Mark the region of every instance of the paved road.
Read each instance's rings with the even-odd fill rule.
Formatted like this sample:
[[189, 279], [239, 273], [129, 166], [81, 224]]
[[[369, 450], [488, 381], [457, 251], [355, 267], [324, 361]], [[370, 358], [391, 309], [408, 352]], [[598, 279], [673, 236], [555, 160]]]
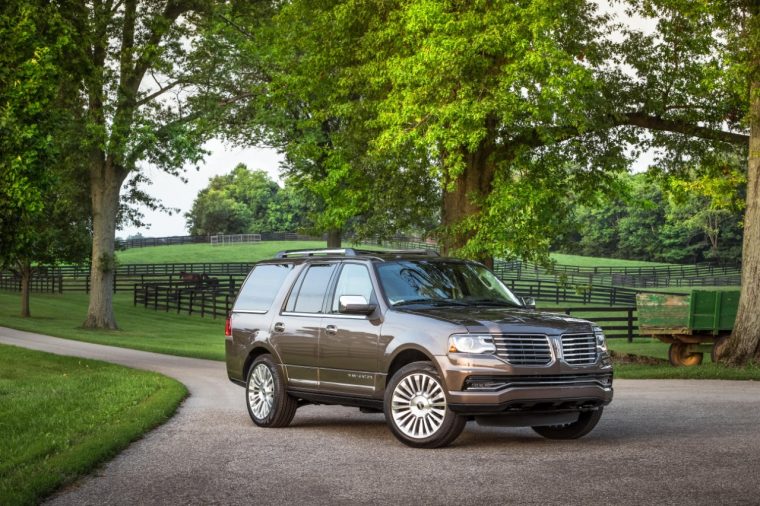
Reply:
[[69, 341], [0, 328], [0, 342], [63, 354], [82, 356], [161, 372], [185, 382], [192, 394], [172, 420], [137, 442], [91, 476], [55, 495], [50, 502], [61, 505], [141, 504], [474, 504], [705, 504], [760, 504], [760, 382], [618, 380], [615, 399], [596, 428], [588, 437], [572, 442], [547, 441], [527, 429], [485, 428], [472, 423], [451, 447], [440, 450], [415, 450], [400, 445], [386, 429], [382, 415], [362, 415], [356, 409], [321, 406], [301, 407], [289, 429], [260, 429], [251, 424], [244, 406], [243, 389], [227, 382], [223, 363], [175, 357]]

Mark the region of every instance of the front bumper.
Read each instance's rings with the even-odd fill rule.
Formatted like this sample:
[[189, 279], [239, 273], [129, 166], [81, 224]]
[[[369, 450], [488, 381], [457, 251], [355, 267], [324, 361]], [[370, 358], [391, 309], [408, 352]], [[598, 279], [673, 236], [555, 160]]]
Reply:
[[601, 360], [592, 366], [576, 367], [561, 363], [554, 363], [546, 367], [514, 367], [494, 357], [450, 356], [437, 356], [438, 365], [447, 386], [447, 400], [449, 408], [455, 412], [472, 415], [515, 413], [553, 413], [594, 409], [609, 404], [613, 398], [612, 377], [612, 367], [608, 360]]

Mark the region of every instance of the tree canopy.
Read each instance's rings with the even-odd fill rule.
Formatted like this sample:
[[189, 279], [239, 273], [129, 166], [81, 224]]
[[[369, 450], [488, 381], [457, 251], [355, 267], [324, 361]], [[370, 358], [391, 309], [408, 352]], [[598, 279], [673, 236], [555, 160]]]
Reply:
[[191, 235], [202, 235], [260, 233], [283, 231], [295, 231], [306, 227], [308, 206], [302, 197], [290, 186], [281, 189], [265, 171], [259, 170], [250, 171], [244, 164], [239, 164], [228, 174], [211, 178], [208, 186], [199, 192], [190, 211], [186, 214], [188, 229]]

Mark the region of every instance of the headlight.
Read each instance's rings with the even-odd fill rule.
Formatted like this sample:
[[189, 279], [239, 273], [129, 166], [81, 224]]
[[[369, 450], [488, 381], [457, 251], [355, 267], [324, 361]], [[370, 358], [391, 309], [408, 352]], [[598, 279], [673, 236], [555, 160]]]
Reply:
[[596, 339], [597, 349], [605, 352], [607, 351], [606, 338], [602, 328], [598, 326], [593, 326], [592, 329]]
[[491, 336], [489, 335], [463, 334], [456, 334], [449, 337], [449, 352], [458, 353], [471, 353], [476, 354], [495, 353], [496, 349]]

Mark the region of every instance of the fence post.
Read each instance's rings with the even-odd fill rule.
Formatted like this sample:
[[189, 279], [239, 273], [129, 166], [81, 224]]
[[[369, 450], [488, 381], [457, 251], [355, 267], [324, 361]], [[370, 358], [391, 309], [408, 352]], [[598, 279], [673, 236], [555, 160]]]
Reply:
[[632, 308], [628, 308], [628, 342], [631, 343], [633, 342], [633, 310]]

